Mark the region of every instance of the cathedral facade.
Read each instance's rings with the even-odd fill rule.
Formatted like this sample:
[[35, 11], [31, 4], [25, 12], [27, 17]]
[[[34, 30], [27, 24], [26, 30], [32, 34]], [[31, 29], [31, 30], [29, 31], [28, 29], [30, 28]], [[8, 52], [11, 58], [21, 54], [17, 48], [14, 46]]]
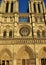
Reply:
[[19, 10], [19, 0], [2, 0], [2, 2], [0, 6], [0, 65], [46, 65], [46, 10], [44, 2], [44, 0], [28, 0], [28, 6], [27, 13], [20, 13]]

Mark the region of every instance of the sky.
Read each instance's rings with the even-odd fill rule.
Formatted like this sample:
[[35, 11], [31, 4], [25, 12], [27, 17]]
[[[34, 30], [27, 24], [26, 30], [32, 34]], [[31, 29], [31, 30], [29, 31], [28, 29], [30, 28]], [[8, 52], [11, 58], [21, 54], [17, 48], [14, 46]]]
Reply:
[[[19, 12], [23, 13], [27, 12], [28, 6], [28, 0], [18, 0], [19, 2]], [[46, 5], [46, 0], [44, 0], [44, 1]], [[0, 1], [1, 1], [2, 0], [0, 0]]]

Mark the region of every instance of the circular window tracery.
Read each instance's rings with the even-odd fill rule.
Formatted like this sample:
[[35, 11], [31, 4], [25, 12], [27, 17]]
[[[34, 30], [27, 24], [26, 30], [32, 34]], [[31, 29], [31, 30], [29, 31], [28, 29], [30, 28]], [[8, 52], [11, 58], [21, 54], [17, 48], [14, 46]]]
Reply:
[[22, 27], [19, 32], [21, 36], [28, 36], [30, 33], [30, 31], [28, 27]]

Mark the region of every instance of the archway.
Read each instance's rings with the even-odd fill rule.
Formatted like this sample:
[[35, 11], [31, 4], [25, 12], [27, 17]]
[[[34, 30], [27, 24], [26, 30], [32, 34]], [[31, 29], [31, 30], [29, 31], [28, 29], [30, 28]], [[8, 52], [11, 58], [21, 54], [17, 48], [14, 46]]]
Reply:
[[46, 65], [46, 47], [44, 47], [40, 49], [39, 54], [39, 64], [42, 65]]
[[6, 49], [2, 49], [0, 53], [0, 64], [3, 65], [13, 65], [12, 54], [9, 49], [5, 48]]
[[18, 52], [17, 55], [17, 65], [30, 65], [33, 64], [31, 65], [35, 64], [35, 60], [33, 51], [30, 47], [26, 46], [22, 47], [21, 47]]

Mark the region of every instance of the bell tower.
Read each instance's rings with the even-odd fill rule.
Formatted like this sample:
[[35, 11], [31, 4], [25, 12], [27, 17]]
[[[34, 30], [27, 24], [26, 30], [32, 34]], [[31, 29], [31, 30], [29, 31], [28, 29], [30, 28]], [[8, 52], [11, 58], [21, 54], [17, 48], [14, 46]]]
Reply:
[[[32, 30], [33, 34], [31, 34], [35, 37], [39, 37], [39, 36], [42, 37], [42, 36], [41, 32], [40, 35], [37, 33], [38, 31], [42, 32], [42, 30], [46, 29], [44, 28], [45, 24], [45, 16], [44, 18], [45, 10], [45, 5], [43, 0], [29, 0], [29, 9], [30, 17], [30, 21], [32, 25]], [[38, 36], [36, 35], [38, 34]], [[42, 15], [42, 16], [41, 17], [41, 15]]]
[[3, 13], [13, 13], [18, 12], [18, 0], [2, 0], [1, 7]]
[[29, 0], [29, 12], [32, 13], [43, 13], [43, 10], [45, 13], [45, 5], [43, 0]]
[[[18, 9], [18, 4], [19, 0], [2, 0], [0, 12], [0, 65], [46, 65], [46, 23], [45, 25], [46, 20], [46, 16], [44, 2], [43, 0], [28, 0], [28, 11], [25, 13], [21, 13], [18, 11], [19, 7]], [[23, 1], [21, 4], [24, 3], [24, 0]]]

